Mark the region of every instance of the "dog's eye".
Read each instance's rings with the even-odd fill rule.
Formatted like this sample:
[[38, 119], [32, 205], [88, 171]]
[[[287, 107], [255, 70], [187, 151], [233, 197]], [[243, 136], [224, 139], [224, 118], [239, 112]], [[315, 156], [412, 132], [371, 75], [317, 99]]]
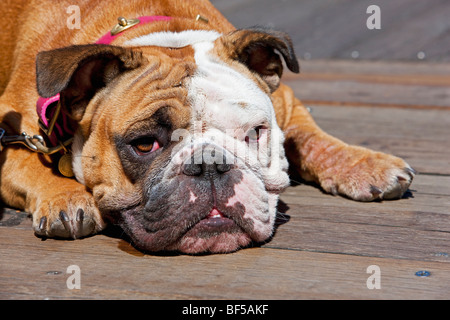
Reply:
[[261, 125], [259, 126], [258, 126], [249, 130], [245, 138], [245, 140], [247, 143], [252, 142], [258, 142], [261, 137], [267, 129], [265, 126]]
[[158, 142], [155, 138], [149, 137], [141, 137], [131, 142], [131, 145], [135, 151], [138, 155], [146, 155], [155, 151], [159, 149], [160, 147], [159, 143]]

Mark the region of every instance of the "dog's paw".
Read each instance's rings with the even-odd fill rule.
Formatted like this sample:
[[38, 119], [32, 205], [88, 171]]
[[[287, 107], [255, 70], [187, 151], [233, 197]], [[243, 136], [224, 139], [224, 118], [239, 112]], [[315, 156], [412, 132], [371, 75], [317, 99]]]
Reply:
[[324, 190], [333, 194], [338, 194], [346, 196], [354, 200], [365, 201], [396, 199], [401, 198], [408, 189], [416, 173], [405, 161], [399, 158], [388, 154], [377, 152], [362, 148], [349, 146], [345, 151], [345, 155], [335, 165], [324, 172], [319, 182]]
[[105, 226], [98, 209], [91, 194], [85, 191], [72, 191], [70, 192], [53, 195], [50, 199], [40, 201], [37, 209], [33, 214], [33, 229], [38, 236], [76, 239], [94, 234], [102, 230]]

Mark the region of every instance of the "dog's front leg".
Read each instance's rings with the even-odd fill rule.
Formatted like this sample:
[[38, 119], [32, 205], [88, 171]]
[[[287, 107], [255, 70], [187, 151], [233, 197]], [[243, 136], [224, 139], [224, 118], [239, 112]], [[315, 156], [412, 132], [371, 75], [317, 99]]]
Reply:
[[77, 238], [93, 234], [103, 229], [105, 225], [96, 206], [92, 195], [85, 187], [74, 180], [58, 176], [48, 166], [44, 165], [40, 155], [31, 152], [23, 148], [8, 147], [0, 154], [2, 166], [2, 172], [0, 182], [1, 197], [6, 204], [26, 211], [32, 214], [33, 222], [33, 228], [38, 235], [50, 237]]
[[334, 194], [340, 194], [359, 201], [371, 201], [377, 199], [393, 199], [402, 197], [414, 178], [414, 171], [404, 160], [391, 155], [356, 146], [349, 145], [327, 134], [317, 126], [309, 112], [293, 94], [291, 89], [285, 86], [277, 93], [278, 97], [275, 101], [284, 103], [287, 116], [283, 127], [286, 139], [285, 145], [288, 158], [290, 162], [298, 171], [304, 180], [317, 182], [327, 192]]

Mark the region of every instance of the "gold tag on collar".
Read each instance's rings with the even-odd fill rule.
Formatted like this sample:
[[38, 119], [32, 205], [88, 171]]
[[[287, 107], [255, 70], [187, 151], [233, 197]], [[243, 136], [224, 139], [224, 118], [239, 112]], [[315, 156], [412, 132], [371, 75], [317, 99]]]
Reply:
[[127, 20], [127, 19], [123, 17], [119, 17], [118, 19], [118, 23], [116, 26], [115, 25], [111, 31], [111, 35], [113, 36], [136, 25], [140, 23], [140, 20], [138, 19], [131, 19]]
[[198, 14], [195, 19], [197, 22], [200, 21], [205, 23], [209, 23], [209, 19], [205, 17], [200, 15], [201, 14]]
[[74, 176], [74, 174], [72, 168], [72, 158], [71, 154], [67, 153], [65, 153], [59, 160], [58, 165], [58, 169], [61, 174], [66, 177], [70, 178]]

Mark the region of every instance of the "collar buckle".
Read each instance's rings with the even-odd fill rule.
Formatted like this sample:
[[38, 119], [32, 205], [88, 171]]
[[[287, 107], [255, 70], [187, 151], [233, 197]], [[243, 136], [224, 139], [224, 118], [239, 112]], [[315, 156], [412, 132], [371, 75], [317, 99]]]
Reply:
[[127, 20], [127, 19], [123, 17], [119, 17], [118, 20], [118, 24], [114, 26], [112, 30], [111, 31], [111, 36], [117, 35], [118, 34], [140, 23], [140, 20], [138, 19], [131, 19]]

